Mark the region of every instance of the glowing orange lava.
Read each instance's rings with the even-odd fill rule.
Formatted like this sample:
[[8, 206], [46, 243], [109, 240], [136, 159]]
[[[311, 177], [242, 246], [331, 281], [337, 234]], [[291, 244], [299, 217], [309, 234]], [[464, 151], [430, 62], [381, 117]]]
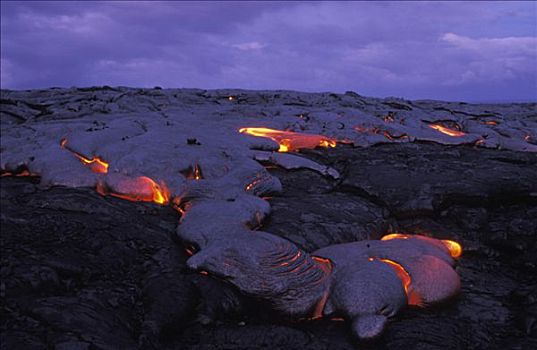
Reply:
[[203, 179], [201, 168], [198, 164], [196, 164], [192, 167], [190, 167], [184, 171], [182, 171], [182, 174], [189, 180], [199, 180]]
[[[461, 256], [462, 252], [462, 246], [457, 242], [450, 240], [440, 240], [440, 241], [448, 250], [450, 254], [453, 258], [457, 258]], [[407, 239], [413, 235], [407, 235], [399, 233], [393, 233], [384, 236], [380, 239], [383, 241], [395, 239]], [[423, 236], [420, 237], [428, 238], [429, 237]], [[415, 235], [413, 236], [418, 236], [419, 238], [419, 235]]]
[[[333, 268], [331, 260], [324, 258], [316, 256], [312, 256], [312, 258], [317, 264], [324, 273], [324, 277], [320, 281], [324, 280], [325, 277], [330, 275]], [[317, 319], [322, 318], [324, 309], [329, 295], [329, 291], [327, 290], [320, 299], [315, 306], [314, 310], [313, 315], [310, 319]]]
[[410, 287], [412, 280], [410, 275], [403, 266], [396, 262], [392, 260], [386, 259], [378, 259], [387, 264], [393, 268], [401, 282], [407, 295], [407, 301], [409, 305], [413, 305], [418, 306], [422, 304], [422, 298], [418, 294], [413, 292]]
[[448, 250], [449, 250], [450, 254], [453, 258], [457, 258], [461, 256], [462, 252], [462, 246], [458, 243], [454, 241], [448, 240], [441, 240], [441, 241]]
[[197, 163], [194, 168], [194, 178], [195, 180], [199, 180], [203, 178], [202, 176], [201, 169]]
[[403, 284], [404, 289], [408, 294], [408, 290], [411, 283], [411, 279], [410, 276], [406, 270], [399, 264], [392, 260], [386, 259], [379, 259], [379, 260], [392, 266], [397, 273], [398, 276], [401, 280]]
[[16, 172], [2, 171], [0, 175], [0, 177], [12, 176], [19, 177], [34, 177], [39, 176], [39, 174], [30, 172], [26, 169], [23, 170], [19, 172]]
[[67, 147], [67, 139], [63, 138], [60, 142], [60, 146], [65, 149], [72, 153], [84, 164], [88, 166], [93, 172], [98, 173], [107, 173], [108, 171], [109, 164], [99, 157], [95, 156], [91, 159], [86, 157], [79, 153]]
[[404, 139], [408, 139], [408, 135], [404, 134], [398, 135], [393, 135], [387, 131], [384, 131], [383, 134], [386, 138], [392, 141], [395, 140]]
[[253, 189], [257, 185], [263, 181], [264, 180], [257, 178], [259, 179], [255, 179], [251, 182], [245, 187], [245, 191], [247, 191], [247, 192]]
[[383, 241], [395, 239], [408, 239], [409, 237], [409, 236], [404, 234], [398, 233], [391, 233], [393, 234], [389, 234], [382, 237], [381, 240]]
[[270, 138], [280, 145], [278, 152], [284, 152], [293, 151], [301, 149], [311, 149], [317, 147], [330, 147], [332, 148], [336, 146], [336, 140], [331, 139], [321, 135], [311, 134], [306, 134], [288, 131], [284, 131], [266, 128], [252, 128], [248, 127], [239, 129], [239, 133], [245, 133], [253, 136]]
[[89, 159], [79, 154], [75, 153], [73, 154], [83, 163], [89, 166], [89, 167], [93, 172], [100, 173], [107, 173], [108, 171], [109, 164], [97, 156], [95, 156], [91, 159]]
[[281, 266], [286, 266], [295, 261], [301, 256], [302, 252], [299, 250], [295, 256], [294, 256], [288, 261], [283, 262], [278, 265], [278, 266], [283, 267]]
[[461, 131], [449, 128], [446, 127], [440, 124], [429, 124], [429, 127], [436, 130], [441, 132], [447, 135], [454, 137], [460, 137], [465, 135], [465, 133]]
[[108, 195], [132, 201], [137, 201], [152, 202], [163, 205], [168, 204], [170, 195], [169, 191], [164, 182], [159, 185], [149, 177], [141, 176], [136, 178], [124, 180], [120, 182], [115, 190], [111, 191], [101, 183], [98, 183], [96, 189], [99, 194], [104, 195]]
[[188, 256], [190, 256], [194, 255], [194, 251], [196, 251], [192, 248], [194, 247], [187, 247], [185, 248], [185, 252], [186, 252]]

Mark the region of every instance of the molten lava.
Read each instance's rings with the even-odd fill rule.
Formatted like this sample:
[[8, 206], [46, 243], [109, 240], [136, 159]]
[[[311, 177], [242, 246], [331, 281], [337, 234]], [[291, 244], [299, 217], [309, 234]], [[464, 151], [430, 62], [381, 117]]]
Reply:
[[288, 131], [284, 131], [266, 128], [250, 128], [248, 127], [239, 129], [239, 133], [245, 133], [253, 136], [269, 138], [277, 142], [280, 146], [278, 151], [281, 152], [295, 151], [301, 149], [311, 149], [317, 147], [321, 147], [332, 148], [336, 146], [336, 140], [325, 137], [325, 136], [313, 134], [306, 134]]
[[283, 267], [281, 266], [286, 266], [295, 261], [301, 256], [302, 252], [299, 250], [296, 255], [295, 255], [288, 261], [283, 262], [278, 265], [278, 266]]
[[390, 265], [396, 272], [400, 280], [401, 280], [406, 293], [408, 294], [409, 287], [412, 281], [410, 276], [406, 270], [399, 264], [392, 260], [386, 259], [378, 259], [381, 261], [385, 263]]
[[202, 176], [201, 169], [197, 163], [194, 168], [194, 178], [195, 180], [199, 180], [203, 178]]
[[462, 252], [462, 246], [458, 243], [454, 241], [448, 240], [441, 240], [441, 241], [448, 250], [449, 250], [450, 254], [453, 258], [457, 258], [461, 256]]
[[63, 138], [60, 142], [60, 146], [74, 154], [83, 164], [88, 166], [93, 172], [97, 173], [101, 173], [106, 174], [108, 171], [109, 164], [100, 158], [101, 157], [95, 156], [90, 159], [75, 151], [67, 147], [67, 139]]
[[170, 193], [163, 181], [160, 185], [148, 177], [142, 176], [136, 178], [123, 180], [118, 185], [112, 192], [101, 183], [97, 183], [96, 191], [102, 195], [108, 195], [132, 201], [137, 201], [152, 202], [163, 205], [167, 204], [169, 201]]
[[249, 192], [250, 191], [256, 187], [259, 183], [262, 183], [263, 179], [258, 178], [253, 180], [245, 187], [245, 191]]
[[397, 233], [391, 233], [393, 234], [389, 234], [382, 237], [381, 240], [384, 241], [394, 239], [407, 239], [409, 238], [408, 235]]
[[465, 133], [459, 130], [449, 128], [440, 124], [429, 124], [429, 127], [436, 130], [441, 132], [447, 135], [454, 137], [458, 137], [465, 136]]
[[412, 291], [410, 287], [412, 280], [410, 275], [403, 266], [396, 262], [392, 260], [388, 259], [377, 259], [380, 261], [387, 264], [394, 269], [404, 288], [405, 292], [407, 296], [407, 301], [409, 305], [419, 306], [422, 305], [422, 298], [416, 293]]
[[[460, 257], [462, 253], [462, 246], [458, 243], [454, 241], [450, 240], [440, 240], [440, 241], [449, 252], [451, 256], [451, 257], [456, 258]], [[413, 236], [421, 237], [419, 236], [421, 235], [409, 235], [398, 233], [391, 233], [393, 234], [389, 234], [382, 237], [381, 240], [384, 241], [395, 239], [408, 239]], [[426, 238], [426, 236], [421, 236], [422, 237]]]
[[77, 158], [83, 163], [89, 166], [89, 167], [93, 172], [100, 173], [107, 173], [108, 171], [109, 164], [97, 156], [93, 157], [94, 158], [89, 159], [79, 154], [75, 153], [74, 153]]
[[196, 164], [192, 167], [189, 167], [189, 168], [181, 172], [188, 180], [199, 180], [203, 179], [201, 168], [198, 164]]
[[[316, 256], [312, 256], [312, 259], [316, 262], [318, 267], [324, 272], [324, 277], [318, 282], [321, 282], [325, 277], [330, 275], [333, 269], [332, 260]], [[329, 291], [327, 290], [320, 299], [315, 306], [313, 313], [313, 316], [309, 319], [317, 319], [322, 318], [324, 309], [329, 295]]]

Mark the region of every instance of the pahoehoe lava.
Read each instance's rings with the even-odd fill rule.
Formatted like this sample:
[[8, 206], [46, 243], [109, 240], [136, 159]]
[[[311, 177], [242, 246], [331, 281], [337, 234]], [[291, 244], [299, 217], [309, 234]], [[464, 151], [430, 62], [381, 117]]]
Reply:
[[[260, 124], [260, 120], [246, 120], [234, 117], [246, 111], [226, 107], [231, 117], [225, 121], [194, 113], [192, 117], [179, 108], [188, 95], [208, 97], [187, 91], [176, 101], [171, 101], [172, 91], [158, 92], [168, 98], [150, 119], [138, 111], [108, 116], [97, 113], [65, 117], [63, 95], [46, 97], [58, 100], [57, 118], [43, 121], [28, 119], [28, 125], [2, 123], [2, 135], [9, 137], [2, 145], [2, 171], [7, 175], [38, 174], [43, 186], [94, 187], [100, 193], [131, 200], [170, 204], [182, 214], [176, 234], [193, 255], [185, 262], [189, 268], [225, 281], [247, 296], [262, 300], [274, 311], [294, 319], [342, 317], [352, 321], [352, 330], [360, 338], [374, 338], [383, 331], [388, 319], [407, 304], [424, 306], [449, 299], [460, 290], [459, 277], [453, 268], [454, 243], [444, 237], [440, 240], [420, 235], [401, 235], [385, 240], [371, 240], [331, 245], [315, 251], [304, 249], [291, 240], [258, 230], [270, 212], [270, 205], [262, 198], [280, 192], [283, 184], [263, 166], [272, 163], [285, 169], [312, 169], [337, 184], [330, 191], [358, 190], [357, 194], [379, 204], [390, 203], [384, 207], [397, 219], [403, 220], [453, 207], [454, 203], [470, 201], [483, 192], [491, 203], [502, 197], [488, 187], [456, 191], [445, 194], [436, 187], [422, 182], [414, 196], [389, 201], [390, 193], [383, 193], [382, 184], [370, 187], [372, 180], [363, 184], [353, 183], [352, 169], [317, 160], [314, 154], [308, 159], [289, 154], [274, 153], [314, 147], [333, 147], [336, 142], [359, 144], [364, 141], [370, 145], [379, 142], [377, 136], [385, 137], [382, 142], [423, 141], [464, 145], [459, 147], [490, 147], [489, 140], [467, 120], [439, 120], [435, 115], [420, 126], [410, 113], [394, 130], [387, 130], [395, 117], [378, 119], [383, 129], [371, 124], [370, 115], [341, 117], [348, 123], [366, 123], [366, 127], [355, 127], [352, 132], [365, 135], [362, 139], [351, 139], [347, 131], [338, 134], [338, 128], [325, 127], [335, 118], [319, 116], [302, 123], [301, 129], [315, 131], [316, 123], [322, 122], [324, 135], [283, 132], [281, 137], [275, 136], [273, 128], [268, 138], [243, 136], [237, 131], [247, 123]], [[514, 201], [534, 202], [535, 185], [524, 180], [530, 173], [520, 173], [519, 184], [512, 184]], [[533, 145], [524, 137], [514, 141], [501, 141], [503, 147], [532, 152]], [[144, 336], [151, 338], [148, 329], [158, 333], [162, 326], [146, 324]], [[129, 98], [143, 109], [143, 97], [134, 92]], [[276, 127], [293, 119], [287, 110], [287, 116], [269, 126]], [[387, 229], [370, 232], [380, 238], [381, 233], [393, 232]], [[533, 154], [528, 153], [522, 165], [534, 160]], [[501, 123], [507, 130], [518, 130], [507, 122]], [[228, 100], [231, 104], [241, 101], [239, 93], [236, 100]], [[2, 92], [12, 97], [19, 92]], [[278, 102], [264, 108], [278, 108]], [[392, 136], [405, 134], [411, 139]], [[404, 231], [419, 233], [415, 228]]]

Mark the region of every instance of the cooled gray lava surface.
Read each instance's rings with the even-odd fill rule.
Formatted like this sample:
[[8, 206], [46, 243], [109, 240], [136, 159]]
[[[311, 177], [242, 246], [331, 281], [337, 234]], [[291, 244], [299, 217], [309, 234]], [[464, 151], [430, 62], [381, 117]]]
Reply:
[[[357, 347], [345, 323], [327, 320], [296, 322], [282, 320], [221, 282], [186, 271], [184, 249], [173, 238], [178, 214], [169, 208], [99, 196], [93, 190], [58, 187], [42, 190], [28, 178], [3, 177], [2, 182], [2, 348], [88, 348], [148, 347], [176, 349], [304, 349], [353, 349]], [[426, 144], [387, 145], [364, 149], [341, 148], [306, 152], [308, 157], [334, 166], [344, 173], [342, 180], [328, 180], [309, 170], [287, 171], [273, 169], [283, 182], [283, 195], [269, 199], [274, 210], [262, 229], [286, 237], [308, 250], [333, 244], [380, 236], [387, 228], [457, 237], [466, 249], [457, 267], [464, 287], [461, 295], [450, 303], [430, 310], [409, 309], [395, 317], [383, 336], [373, 344], [358, 344], [367, 347], [393, 349], [416, 348], [461, 349], [476, 348], [531, 348], [537, 346], [537, 281], [536, 274], [537, 184], [526, 179], [537, 178], [537, 156], [533, 154], [477, 150], [470, 147], [450, 147]], [[389, 203], [413, 201], [419, 186], [408, 181], [408, 176], [421, 179], [423, 206], [400, 212]], [[440, 176], [470, 166], [474, 170], [472, 175], [456, 179]], [[371, 188], [378, 182], [386, 185], [378, 189], [386, 205], [375, 199], [378, 193], [371, 193]], [[480, 190], [460, 197], [460, 187]], [[510, 183], [509, 192], [502, 192], [497, 184]], [[384, 165], [375, 172], [373, 165], [382, 161]]]
[[[239, 243], [238, 255], [247, 262], [248, 247], [262, 258], [269, 247], [265, 242], [283, 242], [279, 236], [307, 252], [335, 244], [378, 238], [389, 232], [421, 233], [460, 241], [466, 250], [457, 267], [464, 287], [460, 297], [441, 307], [424, 310], [409, 309], [397, 315], [384, 335], [374, 343], [358, 345], [385, 348], [447, 348], [534, 347], [537, 327], [536, 229], [537, 205], [536, 104], [472, 105], [457, 103], [366, 98], [351, 92], [343, 94], [311, 94], [283, 91], [99, 88], [2, 91], [1, 109], [2, 145], [1, 171], [16, 172], [25, 168], [42, 176], [39, 186], [34, 178], [2, 177], [1, 348], [56, 348], [60, 349], [123, 348], [203, 348], [216, 349], [283, 348], [351, 349], [356, 346], [346, 323], [327, 320], [307, 322], [283, 318], [258, 299], [247, 298], [231, 285], [188, 270], [183, 247], [176, 237], [196, 244], [201, 250], [192, 257], [221, 257], [219, 247]], [[170, 208], [98, 196], [91, 187], [103, 183], [115, 192], [123, 188], [126, 180], [143, 175], [167, 183], [172, 195], [193, 203], [179, 226], [179, 214]], [[275, 141], [238, 134], [238, 127], [261, 126], [319, 134], [364, 148], [341, 145], [334, 149], [304, 151], [299, 157], [259, 151], [279, 148]], [[88, 157], [99, 155], [111, 164], [107, 174], [94, 174], [74, 156], [73, 151]], [[244, 292], [264, 285], [260, 279], [241, 278], [232, 284]], [[268, 199], [273, 211], [267, 218], [268, 204], [255, 196], [281, 188], [280, 181], [268, 174], [267, 169], [282, 181], [284, 191]], [[203, 171], [204, 181], [191, 181], [184, 173], [199, 165]], [[261, 218], [264, 234], [252, 232], [239, 225], [245, 219], [252, 228]], [[460, 136], [450, 136], [428, 126], [442, 125]], [[253, 159], [277, 163], [265, 168]], [[60, 147], [60, 140], [66, 136], [68, 149]], [[208, 271], [221, 271], [217, 264]]]

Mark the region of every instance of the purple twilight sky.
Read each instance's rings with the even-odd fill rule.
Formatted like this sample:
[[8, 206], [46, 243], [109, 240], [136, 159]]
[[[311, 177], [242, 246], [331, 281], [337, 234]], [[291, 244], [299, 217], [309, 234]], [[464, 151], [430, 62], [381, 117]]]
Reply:
[[200, 2], [57, 2], [1, 1], [1, 87], [12, 89], [105, 85], [143, 87], [173, 87], [275, 89], [342, 92], [352, 90], [366, 96], [418, 98], [471, 101], [537, 101], [537, 2], [532, 2]]

